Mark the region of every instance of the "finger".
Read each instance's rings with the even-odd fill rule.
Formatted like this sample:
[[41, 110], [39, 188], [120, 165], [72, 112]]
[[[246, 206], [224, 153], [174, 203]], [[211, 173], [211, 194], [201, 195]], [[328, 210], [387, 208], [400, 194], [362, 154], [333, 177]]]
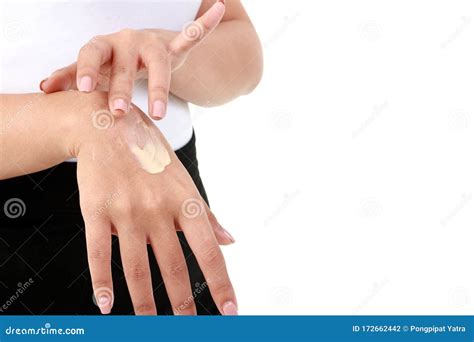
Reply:
[[154, 231], [154, 235], [150, 237], [151, 244], [160, 269], [171, 304], [175, 315], [196, 315], [196, 309], [194, 301], [194, 296], [191, 290], [190, 279], [186, 263], [178, 237], [173, 227], [163, 227]]
[[109, 105], [112, 112], [116, 115], [123, 115], [129, 111], [133, 88], [134, 83], [137, 70], [137, 64], [138, 56], [126, 50], [114, 50], [114, 59], [112, 65], [109, 92]]
[[194, 211], [192, 216], [183, 212], [179, 219], [179, 223], [182, 228], [188, 242], [195, 255], [204, 275], [214, 300], [221, 313], [225, 315], [237, 315], [237, 303], [233, 287], [229, 278], [223, 256], [206, 215], [202, 203], [201, 206], [202, 210]]
[[146, 244], [146, 237], [140, 233], [132, 231], [134, 229], [131, 225], [127, 225], [119, 234], [119, 241], [121, 258], [127, 284], [134, 308], [135, 315], [156, 315], [156, 307], [154, 302], [150, 268]]
[[[207, 206], [206, 211], [211, 227], [219, 245], [229, 245], [235, 243], [235, 240], [233, 236], [225, 229], [222, 226], [217, 220], [215, 216], [210, 210]], [[177, 231], [182, 231], [182, 229], [179, 225], [175, 225], [177, 226], [175, 227]]]
[[177, 56], [185, 55], [195, 46], [208, 36], [218, 25], [224, 15], [225, 10], [225, 6], [222, 2], [218, 1], [207, 11], [200, 17], [190, 24], [184, 26], [182, 31], [169, 43], [169, 49], [171, 53]]
[[65, 91], [77, 88], [75, 83], [77, 66], [76, 63], [74, 63], [66, 67], [58, 70], [53, 73], [47, 78], [40, 83], [40, 89], [46, 93], [52, 93], [61, 91]]
[[86, 237], [88, 261], [90, 270], [95, 300], [102, 314], [109, 314], [113, 305], [114, 300], [111, 267], [111, 233], [110, 224], [96, 218], [86, 222]]
[[219, 245], [229, 245], [235, 243], [235, 240], [231, 234], [225, 229], [224, 229], [210, 209], [206, 203], [204, 203], [205, 209], [208, 219]]
[[148, 87], [149, 113], [152, 118], [158, 120], [164, 118], [166, 114], [171, 75], [171, 71], [170, 60], [168, 54], [163, 52], [158, 46], [157, 49], [149, 48], [141, 54], [148, 71]]
[[78, 56], [77, 65], [77, 73], [76, 77], [77, 89], [84, 92], [91, 92], [96, 88], [98, 80], [99, 73], [101, 66], [111, 60], [112, 56], [112, 45], [104, 38], [97, 37], [94, 38], [81, 48]]

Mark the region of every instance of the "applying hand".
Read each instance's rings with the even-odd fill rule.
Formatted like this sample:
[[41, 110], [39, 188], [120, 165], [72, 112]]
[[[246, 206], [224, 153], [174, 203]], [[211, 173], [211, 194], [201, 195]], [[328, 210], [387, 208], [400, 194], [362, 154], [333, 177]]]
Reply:
[[40, 88], [46, 93], [74, 89], [86, 92], [90, 92], [97, 89], [109, 92], [108, 104], [110, 111], [117, 115], [129, 112], [135, 79], [148, 78], [148, 112], [153, 119], [160, 119], [165, 116], [172, 72], [178, 69], [184, 62], [189, 52], [211, 33], [219, 23], [224, 15], [225, 9], [223, 2], [218, 1], [198, 19], [185, 26], [180, 33], [157, 29], [150, 29], [138, 30], [126, 29], [112, 34], [95, 37], [80, 50], [77, 62], [56, 71], [48, 78], [41, 82]]

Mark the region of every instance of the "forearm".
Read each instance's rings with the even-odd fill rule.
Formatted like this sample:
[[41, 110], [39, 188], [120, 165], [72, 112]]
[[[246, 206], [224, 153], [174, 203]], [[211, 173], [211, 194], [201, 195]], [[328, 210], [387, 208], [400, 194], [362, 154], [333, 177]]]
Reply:
[[263, 64], [262, 49], [257, 35], [251, 23], [245, 20], [231, 20], [222, 23], [198, 46], [191, 51], [184, 64], [172, 74], [171, 87], [171, 93], [189, 102], [202, 106], [213, 106], [222, 104], [242, 95], [247, 94], [253, 90], [259, 82], [262, 74]]
[[85, 109], [86, 95], [78, 92], [61, 92], [48, 95], [38, 93], [30, 94], [24, 94], [0, 95], [0, 179], [5, 179], [42, 170], [58, 164], [74, 156], [74, 141], [77, 135], [76, 129], [77, 117], [87, 113], [82, 113]]

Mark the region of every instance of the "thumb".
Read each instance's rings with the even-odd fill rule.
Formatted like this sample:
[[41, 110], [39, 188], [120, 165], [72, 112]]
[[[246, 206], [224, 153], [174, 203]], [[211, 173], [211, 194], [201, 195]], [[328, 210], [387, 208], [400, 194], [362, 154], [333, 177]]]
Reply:
[[71, 65], [53, 72], [51, 76], [47, 78], [40, 83], [40, 89], [46, 93], [52, 93], [60, 91], [64, 91], [68, 90], [77, 89], [75, 80], [76, 76], [77, 67], [76, 63], [71, 64]]

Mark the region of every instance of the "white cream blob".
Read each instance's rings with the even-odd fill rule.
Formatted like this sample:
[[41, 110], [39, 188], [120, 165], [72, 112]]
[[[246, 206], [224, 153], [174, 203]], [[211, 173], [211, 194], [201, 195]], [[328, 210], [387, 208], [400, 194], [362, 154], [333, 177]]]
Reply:
[[152, 174], [156, 174], [165, 170], [166, 166], [170, 164], [171, 161], [170, 156], [164, 144], [160, 140], [160, 138], [155, 130], [155, 126], [151, 127], [142, 117], [138, 118], [134, 117], [132, 122], [129, 123], [130, 133], [129, 146], [130, 150], [145, 171]]

